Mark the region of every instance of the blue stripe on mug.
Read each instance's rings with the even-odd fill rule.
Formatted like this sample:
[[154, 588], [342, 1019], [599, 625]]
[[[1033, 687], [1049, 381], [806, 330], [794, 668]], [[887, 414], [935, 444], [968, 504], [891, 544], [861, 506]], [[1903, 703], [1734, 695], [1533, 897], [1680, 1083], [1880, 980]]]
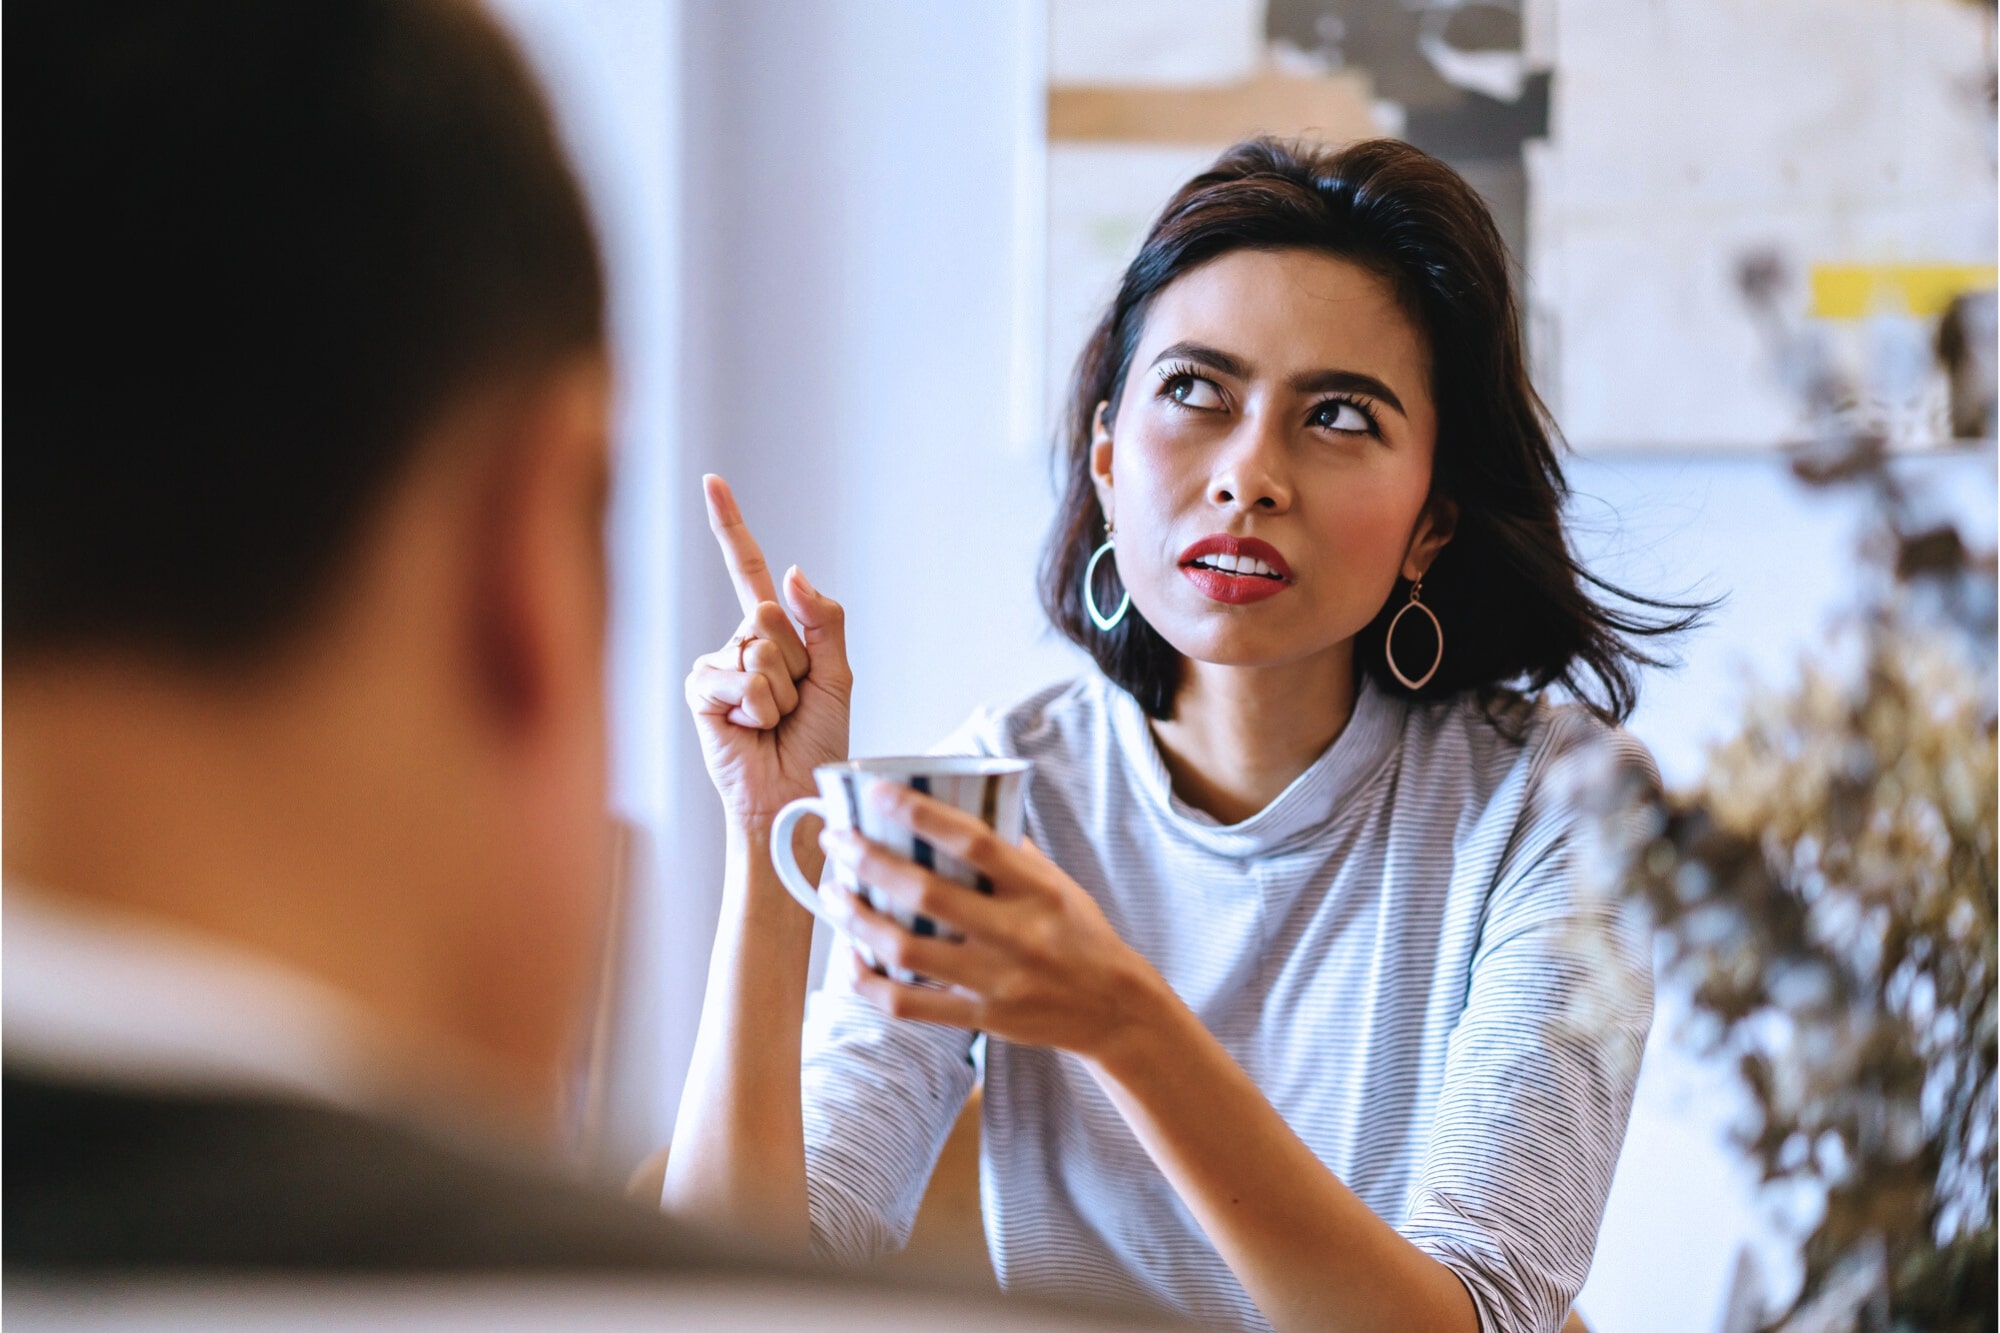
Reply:
[[[845, 798], [848, 827], [859, 835], [861, 831], [861, 804], [855, 775], [850, 772], [841, 774], [840, 785]], [[873, 893], [856, 877], [854, 888], [865, 901], [874, 902]]]
[[[912, 836], [911, 860], [918, 866], [928, 870], [935, 870], [934, 850], [926, 840]], [[927, 916], [915, 915], [910, 925], [911, 933], [921, 937], [930, 937], [938, 934], [937, 924]], [[910, 778], [909, 783], [910, 788], [920, 794], [928, 796], [932, 793], [929, 777], [918, 775]]]
[[[989, 829], [996, 827], [999, 783], [997, 774], [986, 774], [982, 780], [982, 788], [980, 817]], [[984, 873], [976, 873], [975, 887], [978, 892], [991, 896], [994, 891], [994, 885]]]
[[[917, 865], [926, 869], [935, 869], [935, 859], [933, 849], [929, 843], [922, 839], [913, 837], [911, 859]], [[932, 793], [928, 777], [919, 775], [909, 779], [909, 787], [920, 794], [928, 796]]]

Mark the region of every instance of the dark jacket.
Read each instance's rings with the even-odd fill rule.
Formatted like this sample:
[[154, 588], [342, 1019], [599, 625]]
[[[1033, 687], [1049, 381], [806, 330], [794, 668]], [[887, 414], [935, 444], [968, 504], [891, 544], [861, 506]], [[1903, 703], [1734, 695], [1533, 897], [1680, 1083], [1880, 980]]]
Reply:
[[651, 1210], [517, 1163], [482, 1157], [411, 1130], [342, 1111], [247, 1094], [169, 1093], [61, 1083], [9, 1069], [0, 1098], [0, 1137], [5, 1139], [1, 1244], [8, 1273], [90, 1269], [358, 1271], [607, 1269], [645, 1271], [734, 1270], [758, 1266]]

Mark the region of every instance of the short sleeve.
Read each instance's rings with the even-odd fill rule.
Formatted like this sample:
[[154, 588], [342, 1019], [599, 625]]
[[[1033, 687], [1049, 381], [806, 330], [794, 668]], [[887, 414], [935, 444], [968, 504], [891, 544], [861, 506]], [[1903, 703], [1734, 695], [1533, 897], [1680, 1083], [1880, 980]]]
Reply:
[[1657, 783], [1649, 756], [1624, 733], [1571, 717], [1553, 724], [1557, 734], [1530, 760], [1525, 800], [1512, 847], [1497, 873], [1471, 969], [1466, 1006], [1450, 1040], [1440, 1104], [1401, 1232], [1462, 1277], [1487, 1333], [1558, 1330], [1586, 1277], [1625, 1130], [1652, 1009], [1650, 942], [1642, 917], [1615, 892], [1611, 852], [1622, 831], [1583, 794]]

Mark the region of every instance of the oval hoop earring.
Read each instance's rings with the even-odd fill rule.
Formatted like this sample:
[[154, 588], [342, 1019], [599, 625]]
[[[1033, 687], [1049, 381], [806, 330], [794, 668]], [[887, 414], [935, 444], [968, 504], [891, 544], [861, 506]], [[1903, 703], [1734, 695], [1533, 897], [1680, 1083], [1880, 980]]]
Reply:
[[[1434, 612], [1420, 601], [1422, 576], [1412, 583], [1409, 601], [1397, 613], [1391, 622], [1385, 635], [1384, 650], [1390, 671], [1401, 684], [1412, 691], [1419, 690], [1433, 678], [1442, 662], [1443, 650], [1442, 626]], [[1436, 655], [1428, 670], [1419, 678], [1413, 679], [1406, 675], [1398, 665], [1393, 653], [1393, 640], [1398, 625], [1413, 609], [1421, 612], [1431, 621], [1437, 640]]]
[[1101, 632], [1110, 632], [1121, 622], [1129, 609], [1132, 600], [1127, 589], [1116, 611], [1107, 617], [1099, 609], [1095, 601], [1093, 588], [1095, 571], [1103, 557], [1114, 549], [1114, 535], [1112, 525], [1106, 522], [1106, 539], [1094, 552], [1087, 565], [1083, 577], [1083, 594], [1087, 611], [1092, 621]]

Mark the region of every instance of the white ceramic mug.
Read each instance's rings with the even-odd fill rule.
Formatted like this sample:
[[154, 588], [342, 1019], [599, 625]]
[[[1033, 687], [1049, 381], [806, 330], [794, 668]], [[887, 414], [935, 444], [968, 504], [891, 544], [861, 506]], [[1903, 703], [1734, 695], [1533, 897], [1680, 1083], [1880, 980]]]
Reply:
[[[975, 891], [991, 893], [991, 886], [974, 869], [883, 816], [870, 801], [870, 790], [884, 782], [907, 787], [979, 818], [1008, 843], [1019, 843], [1023, 833], [1026, 786], [1034, 765], [1026, 760], [969, 756], [919, 756], [852, 760], [819, 766], [814, 772], [821, 796], [795, 800], [782, 809], [770, 832], [774, 866], [789, 892], [810, 911], [831, 924], [815, 886], [805, 877], [792, 852], [793, 833], [799, 820], [809, 815], [821, 817], [830, 828], [857, 830], [868, 839]], [[917, 935], [950, 934], [928, 917], [906, 913], [869, 885], [854, 886], [868, 903]], [[903, 983], [921, 980], [903, 969], [888, 969], [888, 974]]]

